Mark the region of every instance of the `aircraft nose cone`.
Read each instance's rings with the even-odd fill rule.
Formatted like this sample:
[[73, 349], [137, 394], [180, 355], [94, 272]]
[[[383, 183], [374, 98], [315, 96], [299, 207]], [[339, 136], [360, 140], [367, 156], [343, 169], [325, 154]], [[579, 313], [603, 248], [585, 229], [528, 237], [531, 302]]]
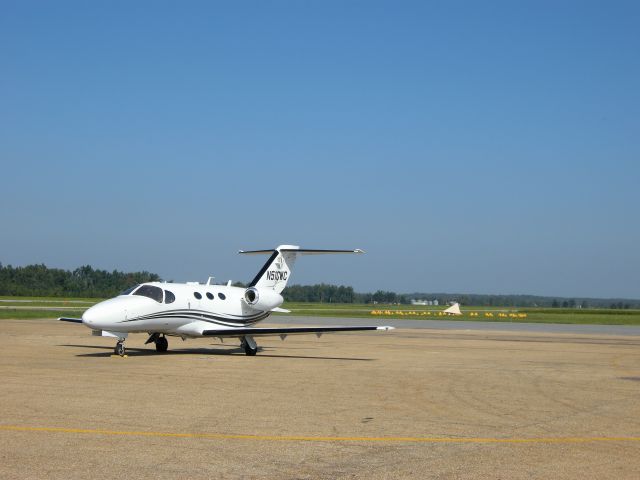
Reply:
[[87, 325], [92, 326], [97, 322], [99, 317], [96, 306], [93, 306], [83, 313], [82, 318], [82, 322]]
[[108, 330], [113, 329], [114, 325], [122, 321], [126, 318], [126, 307], [130, 300], [128, 299], [115, 298], [100, 302], [86, 310], [82, 316], [83, 323], [90, 328]]

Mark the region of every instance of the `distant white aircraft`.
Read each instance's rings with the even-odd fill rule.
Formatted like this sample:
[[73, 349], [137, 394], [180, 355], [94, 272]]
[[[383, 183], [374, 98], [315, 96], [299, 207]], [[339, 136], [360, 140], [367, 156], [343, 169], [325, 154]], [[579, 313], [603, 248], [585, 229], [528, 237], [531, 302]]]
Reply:
[[462, 313], [460, 309], [460, 306], [458, 302], [456, 302], [442, 312], [451, 315], [462, 315]]
[[131, 287], [116, 297], [96, 304], [84, 312], [81, 319], [63, 317], [58, 320], [83, 324], [93, 330], [92, 335], [113, 337], [117, 339], [115, 354], [125, 356], [124, 343], [129, 333], [149, 333], [146, 344], [154, 342], [158, 352], [165, 352], [168, 348], [167, 336], [175, 336], [184, 339], [201, 337], [238, 338], [246, 355], [256, 355], [258, 348], [254, 338], [261, 336], [279, 336], [283, 339], [292, 334], [315, 334], [319, 336], [324, 333], [366, 330], [392, 330], [390, 326], [333, 326], [321, 327], [257, 328], [256, 324], [274, 312], [290, 312], [280, 308], [284, 300], [281, 294], [289, 279], [292, 267], [298, 255], [329, 254], [360, 254], [363, 250], [327, 250], [305, 249], [290, 245], [281, 245], [274, 249], [251, 251], [240, 251], [241, 254], [268, 254], [270, 257], [247, 288], [231, 286], [230, 280], [226, 285], [213, 285], [211, 276], [205, 285], [196, 282], [178, 283], [149, 282]]

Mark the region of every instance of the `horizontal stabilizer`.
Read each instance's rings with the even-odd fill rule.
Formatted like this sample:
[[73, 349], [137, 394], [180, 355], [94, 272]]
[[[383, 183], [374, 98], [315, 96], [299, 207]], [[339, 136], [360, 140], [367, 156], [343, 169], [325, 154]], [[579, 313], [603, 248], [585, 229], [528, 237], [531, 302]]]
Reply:
[[320, 254], [357, 254], [366, 253], [361, 249], [342, 250], [334, 249], [312, 249], [290, 248], [280, 248], [276, 249], [258, 250], [249, 251], [241, 250], [237, 253], [242, 254], [251, 254], [255, 255], [260, 254], [272, 254], [277, 251], [284, 252], [293, 252], [305, 255]]
[[82, 323], [82, 319], [73, 318], [61, 317], [57, 319], [60, 321], [62, 321], [76, 323]]
[[304, 249], [294, 245], [280, 245], [273, 249], [251, 250], [240, 250], [239, 254], [260, 255], [269, 255], [269, 257], [264, 265], [248, 286], [272, 290], [279, 294], [283, 291], [290, 277], [291, 270], [298, 256], [305, 255], [336, 254], [360, 254], [365, 252], [360, 249]]
[[294, 334], [310, 334], [343, 332], [354, 331], [377, 330], [383, 330], [385, 331], [394, 329], [394, 327], [386, 326], [359, 326], [355, 327], [347, 326], [333, 326], [331, 327], [300, 327], [278, 328], [238, 328], [214, 330], [206, 330], [202, 332], [202, 336], [226, 337], [224, 336], [235, 337], [248, 335], [255, 336], [289, 335]]

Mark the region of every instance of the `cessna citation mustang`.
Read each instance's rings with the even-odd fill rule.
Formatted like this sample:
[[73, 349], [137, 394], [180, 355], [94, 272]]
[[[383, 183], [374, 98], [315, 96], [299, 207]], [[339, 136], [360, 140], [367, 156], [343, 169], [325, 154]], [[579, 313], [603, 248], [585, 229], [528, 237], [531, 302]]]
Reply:
[[256, 328], [256, 324], [274, 312], [290, 312], [279, 307], [284, 301], [281, 293], [289, 279], [292, 266], [299, 255], [358, 253], [365, 253], [361, 250], [326, 250], [302, 249], [298, 246], [282, 245], [275, 249], [238, 252], [242, 254], [266, 254], [271, 256], [247, 288], [211, 284], [211, 276], [206, 284], [191, 282], [182, 284], [174, 283], [149, 282], [129, 288], [116, 297], [96, 304], [83, 313], [82, 319], [60, 318], [61, 321], [82, 323], [93, 331], [93, 335], [118, 338], [114, 353], [121, 356], [125, 354], [124, 342], [129, 333], [147, 332], [149, 336], [145, 344], [154, 342], [158, 352], [166, 352], [168, 348], [167, 336], [175, 336], [184, 339], [202, 337], [238, 338], [247, 356], [256, 355], [258, 348], [254, 337], [263, 336], [279, 336], [283, 339], [292, 334], [315, 334], [319, 336], [324, 333], [366, 330], [389, 330], [394, 328], [387, 326], [347, 326], [268, 328]]

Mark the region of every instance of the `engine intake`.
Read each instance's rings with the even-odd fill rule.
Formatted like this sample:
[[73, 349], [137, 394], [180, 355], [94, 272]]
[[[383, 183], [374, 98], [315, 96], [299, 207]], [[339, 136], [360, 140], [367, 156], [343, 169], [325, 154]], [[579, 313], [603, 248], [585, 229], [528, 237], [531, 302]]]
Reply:
[[255, 287], [250, 287], [245, 290], [244, 297], [245, 302], [252, 308], [258, 310], [272, 310], [272, 309], [280, 306], [284, 300], [282, 296], [273, 290], [269, 289], [259, 289]]

